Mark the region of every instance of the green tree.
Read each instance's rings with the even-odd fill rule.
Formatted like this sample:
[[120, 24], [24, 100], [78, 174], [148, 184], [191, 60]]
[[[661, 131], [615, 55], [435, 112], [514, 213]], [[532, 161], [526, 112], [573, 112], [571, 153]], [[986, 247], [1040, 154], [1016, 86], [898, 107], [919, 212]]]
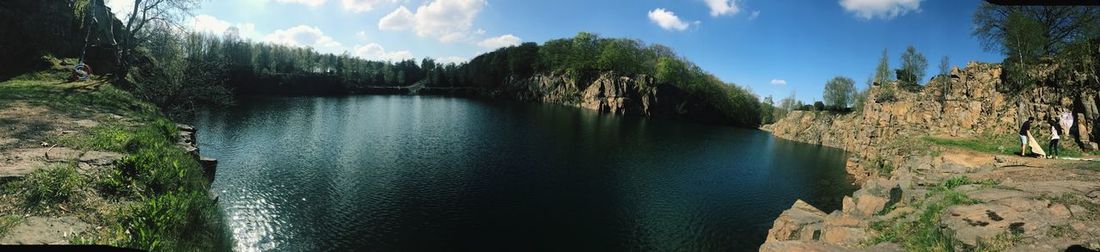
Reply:
[[844, 109], [846, 108], [855, 102], [855, 98], [856, 92], [854, 84], [855, 82], [850, 78], [842, 76], [837, 76], [827, 82], [824, 89], [823, 97], [825, 105], [831, 108], [840, 109]]
[[875, 69], [874, 82], [878, 83], [881, 85], [885, 85], [888, 81], [892, 80], [889, 64], [888, 51], [884, 48], [878, 64]]
[[[1100, 36], [1100, 8], [1088, 6], [1003, 6], [983, 3], [974, 14], [973, 20], [975, 27], [973, 35], [979, 38], [985, 50], [1000, 52], [1007, 56], [1003, 63], [1005, 68], [1003, 87], [1007, 91], [1018, 92], [1032, 87], [1039, 81], [1029, 72], [1045, 58], [1059, 66], [1054, 76], [1061, 76], [1067, 80], [1076, 73], [1089, 72], [1095, 75], [1097, 71], [1095, 50], [1078, 50], [1082, 48], [1095, 48], [1096, 38]], [[1094, 77], [1091, 84], [1087, 81], [1058, 81], [1046, 82], [1055, 85], [1075, 85], [1070, 88], [1079, 88], [1089, 86], [1100, 86]]]
[[928, 64], [926, 58], [912, 46], [910, 45], [901, 56], [902, 62], [901, 68], [897, 69], [897, 77], [902, 87], [912, 91], [917, 91], [921, 88], [920, 81], [924, 78]]

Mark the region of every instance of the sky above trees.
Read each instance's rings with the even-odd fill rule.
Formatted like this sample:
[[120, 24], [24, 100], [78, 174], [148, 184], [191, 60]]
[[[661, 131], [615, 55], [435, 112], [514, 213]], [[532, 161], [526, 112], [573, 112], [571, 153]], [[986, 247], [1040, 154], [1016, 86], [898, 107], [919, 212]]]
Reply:
[[[462, 62], [499, 47], [571, 37], [582, 31], [597, 33], [605, 37], [626, 37], [665, 45], [723, 80], [744, 86], [763, 96], [785, 97], [793, 90], [802, 101], [820, 100], [825, 82], [839, 75], [856, 79], [859, 89], [873, 72], [883, 48], [888, 49], [892, 68], [899, 67], [901, 54], [910, 44], [931, 60], [950, 55], [951, 65], [962, 66], [968, 61], [998, 62], [1004, 57], [998, 53], [983, 51], [975, 38], [970, 35], [974, 26], [970, 19], [981, 1], [867, 0], [827, 0], [817, 1], [783, 0], [455, 0], [236, 0], [232, 1], [205, 1], [184, 24], [192, 30], [223, 34], [230, 30], [249, 40], [296, 46], [311, 47], [321, 52], [351, 55], [372, 60], [395, 60], [430, 57], [442, 62]], [[134, 0], [107, 0], [108, 5], [121, 15]]]

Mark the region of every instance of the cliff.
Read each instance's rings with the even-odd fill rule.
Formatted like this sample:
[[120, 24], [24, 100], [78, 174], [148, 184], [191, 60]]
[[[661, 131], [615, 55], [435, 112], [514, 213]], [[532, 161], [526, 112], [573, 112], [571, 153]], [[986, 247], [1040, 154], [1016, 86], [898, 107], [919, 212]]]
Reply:
[[[1060, 251], [1073, 246], [1100, 248], [1098, 223], [1100, 206], [1100, 165], [1089, 161], [1049, 160], [1018, 156], [1017, 126], [1029, 116], [1040, 120], [1032, 131], [1040, 139], [1046, 139], [1046, 116], [1072, 113], [1075, 122], [1063, 135], [1063, 148], [1089, 151], [1097, 148], [1097, 91], [1092, 89], [1074, 93], [1049, 87], [1041, 87], [1015, 94], [1008, 94], [997, 90], [1001, 83], [1001, 66], [994, 64], [969, 63], [964, 69], [953, 68], [948, 76], [938, 77], [917, 93], [898, 91], [892, 95], [889, 86], [876, 85], [870, 88], [863, 110], [847, 114], [796, 110], [774, 124], [763, 127], [777, 137], [845, 149], [851, 155], [846, 169], [862, 183], [862, 188], [851, 196], [843, 198], [843, 209], [827, 214], [800, 201], [777, 218], [761, 251], [784, 251], [802, 249], [825, 251], [870, 250], [874, 251], [909, 250], [965, 250], [976, 249], [999, 250], [1011, 249]], [[985, 145], [1002, 140], [1007, 143], [987, 153], [949, 145], [937, 145], [931, 138]]]
[[591, 80], [583, 80], [574, 76], [563, 74], [538, 74], [525, 78], [509, 77], [500, 88], [484, 91], [489, 97], [508, 98], [524, 101], [533, 101], [566, 105], [612, 114], [666, 117], [709, 123], [730, 123], [732, 120], [698, 97], [693, 97], [681, 89], [669, 84], [657, 84], [653, 77], [645, 75], [626, 76], [611, 72], [603, 72]]

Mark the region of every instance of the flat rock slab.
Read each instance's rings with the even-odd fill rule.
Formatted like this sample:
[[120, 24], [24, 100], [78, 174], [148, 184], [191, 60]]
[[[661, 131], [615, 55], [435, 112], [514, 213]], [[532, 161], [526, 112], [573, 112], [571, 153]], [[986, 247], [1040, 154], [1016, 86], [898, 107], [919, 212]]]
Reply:
[[22, 177], [38, 169], [46, 167], [51, 162], [58, 162], [75, 160], [81, 156], [81, 152], [76, 150], [62, 147], [48, 148], [45, 147], [41, 148], [17, 149], [4, 153], [0, 153], [0, 177]]
[[88, 163], [93, 165], [102, 166], [109, 165], [120, 159], [126, 155], [114, 152], [89, 151], [84, 153], [79, 157], [79, 161], [84, 163]]
[[89, 230], [92, 226], [74, 217], [40, 217], [34, 216], [25, 219], [10, 230], [4, 237], [0, 237], [0, 244], [11, 244], [38, 245], [42, 244], [59, 245], [68, 244], [70, 240], [73, 236]]

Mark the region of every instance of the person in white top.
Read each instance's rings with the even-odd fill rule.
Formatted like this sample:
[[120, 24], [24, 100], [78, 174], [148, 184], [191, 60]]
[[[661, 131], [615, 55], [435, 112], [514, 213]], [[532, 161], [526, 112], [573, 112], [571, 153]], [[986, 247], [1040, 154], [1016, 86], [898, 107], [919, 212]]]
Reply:
[[1060, 133], [1062, 132], [1061, 125], [1059, 121], [1058, 117], [1053, 117], [1050, 123], [1051, 137], [1048, 149], [1051, 150], [1049, 158], [1057, 158], [1059, 152], [1058, 150], [1060, 138]]

